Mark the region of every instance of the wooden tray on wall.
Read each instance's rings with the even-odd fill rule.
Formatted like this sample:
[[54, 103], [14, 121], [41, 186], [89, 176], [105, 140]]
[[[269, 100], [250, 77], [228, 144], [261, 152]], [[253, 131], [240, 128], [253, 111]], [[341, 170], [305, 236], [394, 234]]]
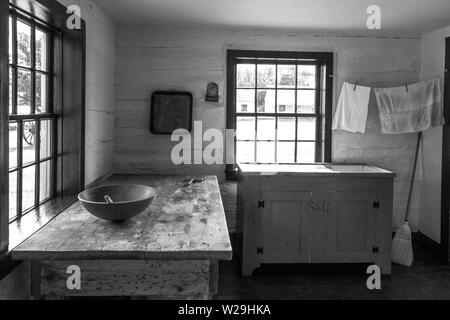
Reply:
[[193, 98], [192, 94], [190, 92], [166, 91], [155, 91], [152, 95], [151, 101], [150, 130], [153, 134], [170, 135], [177, 129], [185, 129], [191, 132], [192, 128], [192, 120]]

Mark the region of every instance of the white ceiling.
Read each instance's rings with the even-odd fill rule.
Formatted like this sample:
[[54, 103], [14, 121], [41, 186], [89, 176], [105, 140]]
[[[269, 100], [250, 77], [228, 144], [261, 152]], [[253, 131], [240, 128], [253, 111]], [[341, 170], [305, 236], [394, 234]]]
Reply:
[[375, 4], [381, 7], [382, 30], [374, 34], [405, 35], [418, 35], [450, 25], [450, 0], [93, 0], [101, 8], [114, 20], [120, 23], [140, 25], [161, 25], [225, 27], [276, 28], [319, 32], [346, 33], [365, 34], [369, 33], [366, 24], [367, 15], [366, 10], [369, 5]]

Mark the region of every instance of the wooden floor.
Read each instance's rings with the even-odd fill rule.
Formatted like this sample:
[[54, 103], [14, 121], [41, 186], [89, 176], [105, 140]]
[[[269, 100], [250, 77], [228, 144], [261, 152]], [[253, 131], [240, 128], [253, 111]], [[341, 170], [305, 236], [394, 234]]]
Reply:
[[367, 277], [366, 272], [367, 265], [266, 265], [254, 272], [252, 277], [248, 278], [241, 277], [239, 272], [240, 264], [238, 259], [228, 262], [220, 262], [220, 268], [219, 293], [215, 299], [367, 299], [450, 299], [450, 266], [446, 265], [426, 252], [420, 246], [415, 245], [416, 261], [411, 268], [393, 265], [392, 276], [382, 276], [382, 289], [377, 291], [369, 291], [366, 286]]

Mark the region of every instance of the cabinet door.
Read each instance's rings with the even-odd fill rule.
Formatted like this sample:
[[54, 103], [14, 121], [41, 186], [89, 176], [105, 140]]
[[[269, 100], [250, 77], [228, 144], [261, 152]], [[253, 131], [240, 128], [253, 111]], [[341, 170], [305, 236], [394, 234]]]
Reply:
[[328, 223], [328, 242], [327, 255], [328, 259], [337, 262], [368, 262], [374, 255], [376, 228], [376, 214], [377, 210], [376, 199], [377, 201], [376, 193], [370, 192], [347, 191], [345, 192], [329, 192]]
[[264, 207], [261, 212], [261, 244], [264, 252], [260, 256], [260, 261], [268, 263], [285, 263], [308, 262], [308, 252], [307, 239], [305, 239], [307, 206], [310, 196], [310, 192], [263, 192]]

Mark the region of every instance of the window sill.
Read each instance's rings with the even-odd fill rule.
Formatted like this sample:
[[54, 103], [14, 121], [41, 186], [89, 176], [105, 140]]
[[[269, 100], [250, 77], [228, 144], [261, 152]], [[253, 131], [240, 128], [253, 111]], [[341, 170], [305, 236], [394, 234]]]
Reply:
[[9, 225], [9, 251], [11, 251], [39, 230], [49, 222], [78, 200], [76, 196], [67, 196], [63, 198], [58, 198], [51, 200], [20, 218]]

